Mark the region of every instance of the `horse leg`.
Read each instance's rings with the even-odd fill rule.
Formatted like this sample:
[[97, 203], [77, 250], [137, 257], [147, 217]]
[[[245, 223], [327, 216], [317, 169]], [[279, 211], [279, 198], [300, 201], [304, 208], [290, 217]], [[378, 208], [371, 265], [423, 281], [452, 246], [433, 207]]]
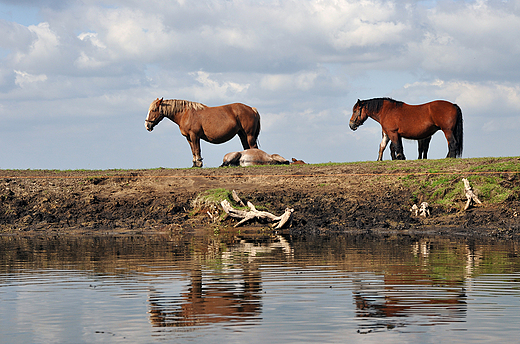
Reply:
[[202, 167], [203, 165], [202, 161], [203, 159], [201, 156], [200, 142], [200, 138], [196, 137], [191, 138], [187, 137], [189, 143], [192, 151], [193, 159], [193, 166], [191, 167]]
[[234, 166], [240, 166], [240, 164], [241, 152], [231, 152], [233, 153], [229, 153], [224, 156], [222, 165], [219, 167]]
[[240, 131], [237, 133], [240, 139], [242, 145], [245, 151], [246, 150], [252, 148], [258, 148], [256, 147], [252, 147], [249, 143], [247, 136], [244, 131]]
[[456, 150], [457, 145], [455, 137], [451, 131], [446, 130], [444, 133], [448, 143], [448, 152], [446, 158], [455, 158], [457, 157]]
[[383, 132], [382, 133], [382, 140], [380, 144], [379, 152], [377, 161], [382, 161], [383, 153], [387, 145], [390, 140], [388, 136]]
[[429, 137], [424, 139], [418, 140], [418, 145], [419, 155], [418, 159], [427, 159], [427, 154], [429, 147], [430, 142], [431, 140], [431, 136]]
[[245, 131], [240, 131], [239, 130], [238, 135], [241, 141], [244, 150], [254, 148], [258, 148], [257, 141], [257, 137], [253, 135], [247, 135]]
[[[391, 147], [392, 149], [392, 143], [395, 149], [395, 159], [398, 160], [406, 160], [403, 149], [402, 140], [401, 136], [400, 136], [397, 134], [393, 135], [389, 135], [390, 138], [392, 142]], [[394, 136], [394, 138], [391, 137]]]
[[258, 145], [257, 136], [252, 135], [248, 135], [247, 138], [248, 143], [251, 149], [252, 148], [258, 148]]
[[390, 144], [390, 151], [392, 160], [396, 160], [397, 159], [396, 154], [396, 150], [395, 146], [391, 141]]

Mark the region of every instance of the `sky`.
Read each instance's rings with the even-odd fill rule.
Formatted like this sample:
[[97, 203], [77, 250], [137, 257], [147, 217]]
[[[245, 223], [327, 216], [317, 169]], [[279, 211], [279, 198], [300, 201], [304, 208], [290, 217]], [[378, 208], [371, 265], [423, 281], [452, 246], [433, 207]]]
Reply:
[[[150, 103], [157, 98], [190, 100], [213, 106], [240, 102], [257, 108], [261, 116], [260, 148], [270, 154], [277, 153], [288, 159], [295, 158], [311, 163], [369, 161], [376, 160], [381, 136], [381, 126], [370, 118], [355, 133], [347, 126], [357, 99], [389, 97], [414, 105], [442, 98], [460, 105], [464, 119], [464, 157], [520, 156], [520, 0], [510, 1], [313, 0], [180, 0], [174, 1], [90, 0], [76, 1], [54, 0], [0, 0], [0, 169], [82, 169], [183, 168], [192, 166], [191, 149], [176, 124], [165, 119], [151, 132], [146, 131], [144, 123]], [[201, 143], [205, 167], [218, 167], [226, 153], [244, 149], [236, 137], [222, 144]], [[447, 144], [440, 130], [433, 137], [428, 158], [439, 159], [447, 155]], [[403, 148], [408, 159], [417, 159], [417, 141], [406, 141]], [[388, 147], [383, 159], [390, 159]]]

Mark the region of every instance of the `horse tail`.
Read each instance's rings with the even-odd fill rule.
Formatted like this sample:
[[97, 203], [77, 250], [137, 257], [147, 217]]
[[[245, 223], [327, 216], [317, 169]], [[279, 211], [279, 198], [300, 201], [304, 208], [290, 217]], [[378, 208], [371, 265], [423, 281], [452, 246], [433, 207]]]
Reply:
[[255, 135], [255, 140], [258, 147], [260, 146], [260, 144], [258, 139], [259, 133], [260, 135], [261, 126], [260, 115], [257, 109], [258, 108], [252, 107], [252, 109], [254, 112], [258, 117], [258, 121], [254, 135]]
[[456, 122], [454, 130], [454, 134], [456, 143], [455, 150], [456, 157], [458, 157], [462, 156], [463, 146], [463, 121], [462, 112], [459, 106], [455, 104], [454, 104], [457, 113], [456, 116]]

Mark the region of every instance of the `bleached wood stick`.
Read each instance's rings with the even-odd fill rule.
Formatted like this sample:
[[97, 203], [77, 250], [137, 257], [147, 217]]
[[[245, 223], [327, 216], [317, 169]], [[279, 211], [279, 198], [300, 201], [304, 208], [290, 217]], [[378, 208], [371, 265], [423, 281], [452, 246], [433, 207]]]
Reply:
[[247, 211], [237, 209], [233, 208], [229, 202], [230, 201], [225, 200], [221, 202], [221, 205], [224, 211], [229, 215], [236, 218], [243, 218], [246, 216], [247, 212]]
[[292, 214], [294, 211], [294, 209], [286, 208], [284, 214], [280, 217], [280, 221], [279, 222], [276, 226], [275, 229], [279, 229], [284, 227], [287, 222], [289, 222], [289, 227], [292, 221]]
[[465, 194], [467, 198], [467, 201], [464, 210], [467, 210], [471, 205], [474, 202], [478, 204], [480, 204], [482, 203], [473, 192], [468, 180], [466, 178], [462, 178], [465, 188]]
[[280, 221], [276, 227], [277, 229], [282, 228], [285, 224], [291, 220], [292, 214], [294, 210], [287, 208], [282, 216], [276, 216], [268, 212], [264, 211], [259, 211], [252, 203], [248, 201], [247, 204], [250, 210], [246, 211], [233, 208], [227, 199], [221, 202], [222, 209], [229, 215], [233, 217], [242, 219], [233, 227], [237, 227], [250, 220], [255, 219], [266, 219], [272, 222]]

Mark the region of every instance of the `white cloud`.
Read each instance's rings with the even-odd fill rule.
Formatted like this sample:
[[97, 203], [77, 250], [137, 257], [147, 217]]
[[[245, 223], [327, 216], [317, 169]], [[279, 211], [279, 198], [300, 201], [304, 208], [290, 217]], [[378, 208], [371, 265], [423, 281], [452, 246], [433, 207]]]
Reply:
[[316, 71], [304, 71], [294, 74], [281, 74], [267, 75], [263, 76], [260, 82], [261, 87], [271, 91], [276, 91], [292, 89], [297, 89], [302, 91], [306, 91], [314, 87], [316, 80], [319, 76], [319, 73]]
[[15, 70], [16, 77], [15, 80], [15, 84], [23, 88], [31, 84], [33, 84], [39, 82], [43, 82], [47, 80], [47, 76], [45, 74], [37, 75], [33, 75], [26, 72], [20, 71]]
[[213, 79], [212, 77], [217, 77], [220, 75], [213, 75], [213, 76], [206, 72], [199, 71], [194, 73], [190, 73], [201, 86], [193, 87], [192, 91], [196, 98], [213, 99], [229, 99], [233, 97], [236, 97], [240, 94], [247, 91], [249, 84], [242, 84], [231, 81], [218, 81]]
[[520, 51], [520, 13], [510, 8], [506, 3], [496, 4], [492, 7], [486, 2], [474, 2], [450, 3], [445, 7], [432, 8], [428, 13], [427, 20], [427, 25], [424, 29], [424, 39], [409, 43], [411, 53], [420, 55], [421, 67], [444, 77], [467, 78], [485, 78], [489, 80], [500, 78], [519, 78], [519, 62], [516, 57]]
[[421, 102], [420, 95], [430, 95], [431, 98], [437, 98], [449, 100], [456, 103], [473, 112], [485, 112], [491, 117], [498, 117], [502, 116], [504, 112], [520, 112], [520, 84], [489, 82], [451, 81], [445, 81], [437, 79], [429, 82], [419, 82], [403, 85], [410, 98], [416, 98], [418, 102]]
[[15, 50], [21, 47], [28, 47], [31, 43], [33, 39], [33, 32], [26, 27], [17, 23], [6, 21], [0, 18], [0, 32], [2, 32], [2, 35], [0, 35], [0, 47], [10, 50]]
[[81, 69], [96, 69], [104, 67], [108, 65], [110, 61], [105, 58], [104, 60], [100, 60], [101, 55], [97, 52], [100, 50], [106, 50], [106, 45], [97, 38], [97, 33], [88, 32], [86, 33], [82, 33], [77, 36], [82, 41], [90, 43], [93, 49], [93, 52], [81, 51], [79, 56], [74, 63], [75, 66]]
[[104, 44], [99, 40], [97, 36], [98, 36], [97, 33], [89, 32], [85, 32], [87, 33], [82, 33], [78, 35], [78, 38], [83, 41], [88, 41], [92, 43], [92, 45], [93, 45], [98, 48], [105, 49], [107, 48], [105, 44]]
[[18, 51], [15, 57], [15, 64], [36, 70], [40, 69], [40, 66], [47, 63], [57, 63], [56, 59], [59, 55], [58, 54], [60, 45], [58, 36], [54, 33], [47, 22], [44, 22], [37, 25], [32, 25], [28, 27], [28, 30], [34, 34], [35, 38], [31, 43], [28, 52]]

